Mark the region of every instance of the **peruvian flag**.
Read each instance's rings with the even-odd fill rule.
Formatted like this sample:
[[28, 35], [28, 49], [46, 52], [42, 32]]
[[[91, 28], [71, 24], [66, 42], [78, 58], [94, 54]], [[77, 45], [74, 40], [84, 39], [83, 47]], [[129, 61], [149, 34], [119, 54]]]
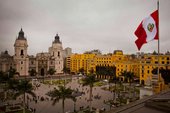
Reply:
[[158, 40], [158, 21], [159, 23], [158, 16], [158, 10], [157, 10], [153, 12], [150, 16], [145, 18], [140, 24], [137, 29], [136, 28], [135, 34], [138, 38], [135, 42], [138, 48], [139, 51], [142, 46], [144, 44], [155, 39], [156, 40]]

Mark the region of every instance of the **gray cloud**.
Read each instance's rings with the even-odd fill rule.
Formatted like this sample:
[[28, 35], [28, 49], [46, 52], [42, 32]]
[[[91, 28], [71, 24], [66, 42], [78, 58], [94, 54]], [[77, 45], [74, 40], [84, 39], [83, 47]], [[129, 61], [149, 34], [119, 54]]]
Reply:
[[[61, 39], [64, 47], [71, 47], [75, 53], [81, 53], [87, 50], [96, 49], [100, 49], [103, 53], [111, 52], [115, 49], [122, 49], [126, 53], [133, 53], [137, 52], [137, 48], [134, 42], [137, 38], [134, 36], [134, 32], [137, 27], [142, 20], [156, 9], [156, 0], [115, 0], [11, 0], [0, 0], [0, 51], [9, 50], [12, 55], [13, 53], [13, 45], [16, 38], [21, 27], [22, 26], [28, 41], [29, 46], [28, 50], [29, 54], [35, 54], [38, 52], [47, 51], [53, 40], [56, 33], [59, 33]], [[170, 49], [169, 42], [170, 44], [169, 35], [170, 30], [169, 27], [169, 21], [170, 15], [169, 11], [170, 1], [168, 0], [160, 1], [160, 29], [161, 47], [161, 51], [164, 52]], [[153, 41], [152, 43], [146, 44], [142, 47], [141, 51], [147, 52], [151, 52], [158, 49], [156, 48], [157, 41]]]

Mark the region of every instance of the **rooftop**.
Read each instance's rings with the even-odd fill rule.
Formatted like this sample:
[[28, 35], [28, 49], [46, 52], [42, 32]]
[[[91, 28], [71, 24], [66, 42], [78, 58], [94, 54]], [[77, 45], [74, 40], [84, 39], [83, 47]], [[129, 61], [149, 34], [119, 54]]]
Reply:
[[117, 108], [114, 109], [110, 111], [106, 112], [107, 113], [165, 113], [170, 112], [170, 102], [169, 104], [170, 98], [170, 90], [169, 90], [162, 92], [156, 95], [153, 95], [143, 99], [136, 101], [124, 106]]

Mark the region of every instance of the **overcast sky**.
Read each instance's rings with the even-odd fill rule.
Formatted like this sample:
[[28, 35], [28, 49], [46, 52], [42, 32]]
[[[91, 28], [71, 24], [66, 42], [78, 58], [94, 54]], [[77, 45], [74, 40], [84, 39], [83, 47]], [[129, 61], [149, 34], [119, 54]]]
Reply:
[[[123, 50], [124, 52], [129, 54], [138, 52], [137, 48], [134, 42], [138, 38], [134, 36], [134, 32], [142, 20], [150, 14], [157, 9], [157, 0], [0, 0], [0, 51], [8, 50], [11, 55], [15, 54], [14, 53], [14, 48], [13, 46], [18, 33], [22, 27], [26, 37], [29, 45], [28, 50], [28, 55], [35, 55], [40, 52], [47, 52], [49, 47], [51, 46], [55, 36], [58, 33], [63, 44], [63, 48], [70, 47], [74, 53], [82, 53], [85, 51], [95, 49], [100, 49], [104, 53], [112, 52], [115, 50]], [[165, 52], [170, 50], [170, 0], [160, 0], [160, 46], [161, 52]], [[141, 52], [153, 52], [155, 49], [157, 52], [157, 41], [153, 41], [141, 47]]]

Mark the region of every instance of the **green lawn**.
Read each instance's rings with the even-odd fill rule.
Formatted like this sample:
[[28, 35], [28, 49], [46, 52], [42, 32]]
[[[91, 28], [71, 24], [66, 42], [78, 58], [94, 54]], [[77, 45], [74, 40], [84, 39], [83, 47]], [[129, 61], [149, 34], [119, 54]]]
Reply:
[[[60, 80], [52, 80], [52, 85], [63, 85], [65, 83], [66, 84], [70, 82], [72, 80], [70, 79], [62, 80], [64, 79]], [[51, 85], [51, 80], [46, 80], [45, 79], [44, 84]]]
[[[27, 109], [25, 113], [32, 113], [32, 112], [28, 110]], [[16, 111], [18, 112], [13, 112], [16, 113], [23, 113], [23, 111]]]

